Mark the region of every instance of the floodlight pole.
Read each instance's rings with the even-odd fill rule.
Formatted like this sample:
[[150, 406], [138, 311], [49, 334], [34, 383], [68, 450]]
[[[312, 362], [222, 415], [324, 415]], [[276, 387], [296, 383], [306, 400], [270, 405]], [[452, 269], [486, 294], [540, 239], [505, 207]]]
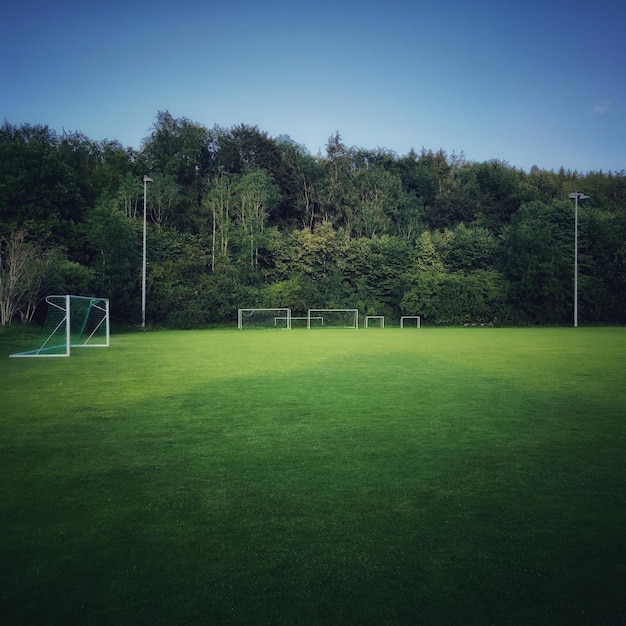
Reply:
[[143, 177], [144, 192], [143, 195], [144, 204], [143, 202], [143, 243], [142, 266], [142, 328], [145, 328], [146, 310], [146, 230], [147, 184], [149, 182], [154, 182], [152, 179], [145, 175]]
[[578, 200], [588, 199], [590, 197], [580, 192], [569, 193], [569, 198], [575, 200], [575, 228], [574, 273], [574, 315], [573, 326], [578, 328]]

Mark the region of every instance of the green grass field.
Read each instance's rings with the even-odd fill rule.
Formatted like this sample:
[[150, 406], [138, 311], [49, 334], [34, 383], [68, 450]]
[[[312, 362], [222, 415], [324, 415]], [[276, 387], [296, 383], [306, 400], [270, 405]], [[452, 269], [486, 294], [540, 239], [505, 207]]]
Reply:
[[3, 624], [482, 624], [626, 624], [626, 328], [535, 329], [422, 329], [149, 332], [113, 335], [111, 348], [75, 350], [70, 359], [8, 359], [8, 353], [29, 348], [0, 334], [1, 557], [0, 613]]

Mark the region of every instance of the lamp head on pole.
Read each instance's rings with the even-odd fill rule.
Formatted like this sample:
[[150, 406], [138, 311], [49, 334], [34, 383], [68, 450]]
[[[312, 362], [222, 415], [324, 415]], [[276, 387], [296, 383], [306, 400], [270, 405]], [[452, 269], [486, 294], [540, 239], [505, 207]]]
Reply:
[[580, 192], [576, 192], [574, 193], [570, 193], [569, 196], [570, 199], [576, 199], [580, 200], [589, 199], [590, 197]]
[[155, 182], [151, 178], [145, 175], [144, 174], [143, 181], [144, 183], [151, 182]]

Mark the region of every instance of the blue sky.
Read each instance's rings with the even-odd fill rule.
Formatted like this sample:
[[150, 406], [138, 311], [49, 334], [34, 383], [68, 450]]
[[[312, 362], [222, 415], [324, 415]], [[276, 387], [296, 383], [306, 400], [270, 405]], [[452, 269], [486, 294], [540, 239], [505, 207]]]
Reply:
[[487, 0], [329, 0], [306, 1], [192, 0], [166, 1], [16, 0], [13, 9], [5, 6], [0, 27], [0, 118], [12, 124], [44, 124], [58, 131], [81, 131], [93, 140], [112, 139], [139, 149], [161, 109], [207, 126], [257, 125], [273, 137], [286, 134], [315, 154], [324, 148], [329, 136], [338, 130], [346, 144], [366, 148], [387, 148], [402, 156], [412, 148], [463, 152], [469, 161], [500, 159], [520, 168], [620, 171], [626, 169], [626, 3], [621, 0], [528, 0], [524, 3]]

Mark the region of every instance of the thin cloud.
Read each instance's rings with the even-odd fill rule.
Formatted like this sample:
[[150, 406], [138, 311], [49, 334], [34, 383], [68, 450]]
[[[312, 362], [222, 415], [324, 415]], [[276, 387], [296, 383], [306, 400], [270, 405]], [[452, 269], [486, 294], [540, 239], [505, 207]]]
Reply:
[[600, 102], [593, 110], [594, 114], [602, 115], [606, 113], [610, 107], [611, 101], [605, 99]]

